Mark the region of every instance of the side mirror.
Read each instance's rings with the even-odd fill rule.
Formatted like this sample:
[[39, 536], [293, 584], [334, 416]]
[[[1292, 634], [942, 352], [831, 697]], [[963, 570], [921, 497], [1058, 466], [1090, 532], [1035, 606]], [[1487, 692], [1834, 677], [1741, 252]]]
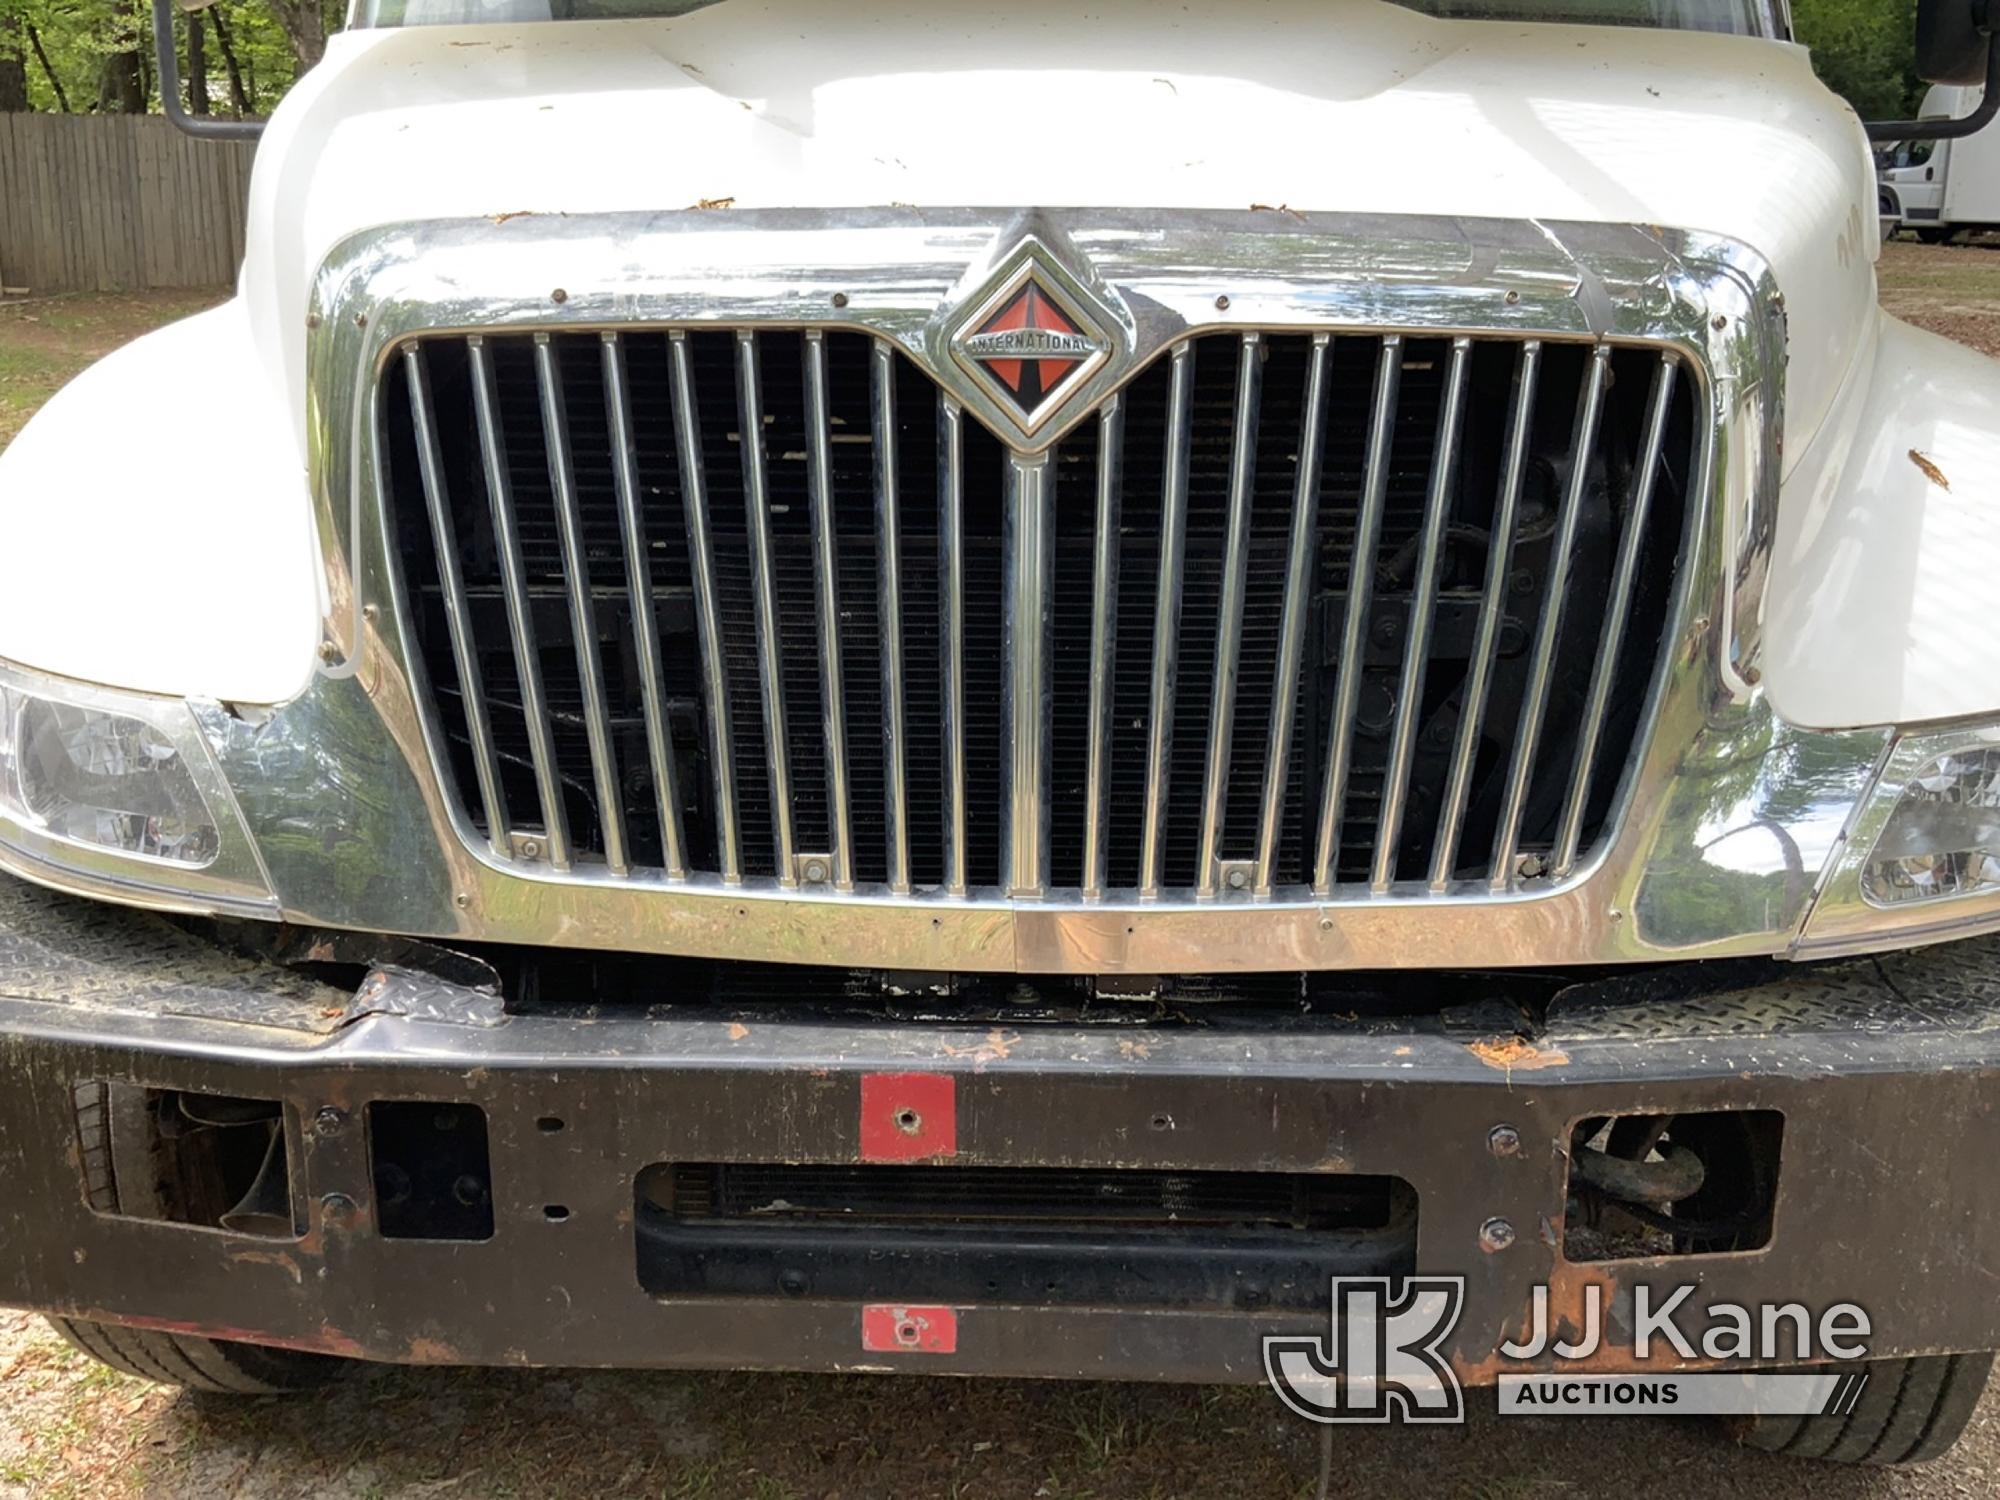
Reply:
[[1919, 0], [1915, 29], [1915, 58], [1917, 75], [1930, 83], [1964, 86], [1978, 85], [1986, 79], [1992, 40], [1987, 20], [1990, 0]]
[[1870, 121], [1864, 127], [1873, 142], [1960, 138], [1975, 133], [2000, 113], [2000, 50], [1993, 46], [1993, 24], [2000, 21], [2000, 0], [1918, 0], [1915, 36], [1916, 70], [1921, 78], [1938, 85], [1985, 86], [1981, 101], [1971, 114], [1957, 119]]

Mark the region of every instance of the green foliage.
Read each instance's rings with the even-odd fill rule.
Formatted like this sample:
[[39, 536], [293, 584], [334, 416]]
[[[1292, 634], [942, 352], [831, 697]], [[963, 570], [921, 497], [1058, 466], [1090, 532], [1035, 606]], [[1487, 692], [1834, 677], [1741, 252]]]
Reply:
[[1848, 100], [1865, 120], [1914, 117], [1925, 87], [1914, 71], [1914, 36], [1916, 0], [1793, 0], [1796, 34], [1811, 50], [1815, 70], [1827, 85]]
[[[0, 26], [10, 42], [17, 36], [25, 59], [31, 108], [53, 112], [61, 107], [48, 75], [52, 69], [72, 112], [88, 112], [97, 101], [99, 73], [107, 53], [136, 50], [142, 56], [150, 108], [158, 110], [157, 80], [153, 77], [149, 0], [0, 0], [0, 22], [13, 18], [21, 24], [16, 32]], [[219, 0], [215, 6], [238, 62], [250, 114], [267, 115], [301, 72], [291, 43], [267, 0]], [[177, 20], [184, 74], [188, 26], [203, 25], [211, 113], [232, 114], [230, 83], [214, 20], [205, 12], [181, 13]], [[342, 10], [337, 3], [327, 7], [327, 30], [337, 28]], [[47, 59], [47, 69], [33, 51], [29, 27]]]
[[[100, 69], [106, 55], [117, 50], [132, 50], [130, 23], [121, 28], [114, 6], [101, 0], [0, 0], [0, 14], [17, 22], [15, 36], [24, 50], [31, 107], [38, 109], [57, 108], [46, 74], [26, 44], [30, 27], [64, 87], [71, 109], [88, 110], [96, 99]], [[121, 47], [121, 33], [128, 39]]]

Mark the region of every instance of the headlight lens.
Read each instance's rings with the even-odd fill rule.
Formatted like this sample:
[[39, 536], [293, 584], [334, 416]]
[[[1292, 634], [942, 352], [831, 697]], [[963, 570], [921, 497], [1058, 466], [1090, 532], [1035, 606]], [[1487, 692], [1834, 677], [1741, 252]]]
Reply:
[[1974, 724], [1905, 733], [1894, 743], [1871, 792], [1853, 817], [1848, 833], [1825, 874], [1797, 952], [1809, 956], [1868, 951], [2000, 929], [2000, 724]]
[[220, 848], [220, 832], [179, 750], [162, 730], [135, 717], [38, 698], [0, 687], [0, 808], [15, 820], [60, 839], [196, 868], [212, 865]]
[[2000, 888], [2000, 746], [1985, 746], [1937, 756], [1906, 782], [1861, 872], [1861, 892], [1870, 903], [1883, 907], [1967, 895]]
[[0, 661], [0, 870], [82, 894], [177, 911], [265, 915], [274, 908], [269, 879], [198, 719], [195, 705], [179, 699], [148, 696], [40, 675]]

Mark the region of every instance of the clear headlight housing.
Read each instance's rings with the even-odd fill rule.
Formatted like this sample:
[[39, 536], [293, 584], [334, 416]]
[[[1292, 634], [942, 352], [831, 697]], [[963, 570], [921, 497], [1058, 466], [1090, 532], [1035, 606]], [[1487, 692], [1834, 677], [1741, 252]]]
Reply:
[[63, 840], [197, 868], [213, 864], [219, 850], [220, 832], [178, 748], [164, 732], [139, 718], [34, 697], [0, 686], [0, 809], [14, 822]]
[[267, 910], [272, 904], [262, 866], [188, 704], [44, 677], [0, 663], [0, 866], [48, 885], [135, 903], [204, 912]]
[[1954, 729], [1905, 733], [1895, 743], [1871, 793], [1855, 817], [1809, 919], [1801, 950], [1816, 953], [1878, 949], [2000, 928], [2000, 725], [1973, 725]]
[[1862, 893], [1869, 902], [1884, 907], [1914, 901], [1930, 901], [2000, 890], [2000, 746], [1984, 746], [1938, 756], [1905, 784], [1860, 874]]

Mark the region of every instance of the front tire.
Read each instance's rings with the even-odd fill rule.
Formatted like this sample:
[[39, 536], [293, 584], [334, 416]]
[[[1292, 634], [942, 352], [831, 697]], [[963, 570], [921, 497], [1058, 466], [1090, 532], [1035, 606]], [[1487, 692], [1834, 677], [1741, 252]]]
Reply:
[[336, 1379], [344, 1362], [331, 1357], [290, 1350], [212, 1340], [201, 1337], [49, 1316], [48, 1323], [74, 1347], [100, 1363], [125, 1374], [203, 1394], [237, 1396], [274, 1396], [314, 1389]]
[[1734, 1430], [1741, 1444], [1764, 1451], [1833, 1462], [1885, 1466], [1925, 1463], [1943, 1456], [1958, 1440], [1979, 1403], [1994, 1359], [1992, 1352], [1869, 1362], [1869, 1382], [1852, 1411], [1842, 1416], [1759, 1416], [1740, 1419]]

